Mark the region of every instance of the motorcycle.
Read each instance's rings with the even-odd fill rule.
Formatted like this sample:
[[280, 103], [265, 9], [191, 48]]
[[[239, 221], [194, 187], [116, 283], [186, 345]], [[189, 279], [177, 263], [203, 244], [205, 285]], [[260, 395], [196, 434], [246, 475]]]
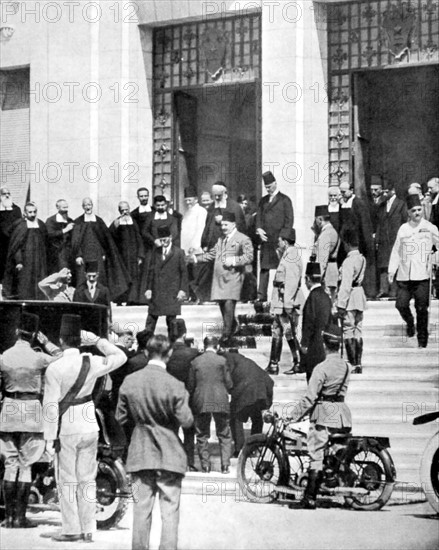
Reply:
[[[439, 428], [428, 442], [422, 456], [420, 470], [420, 479], [422, 488], [429, 503], [438, 515], [439, 513]], [[428, 423], [434, 421], [439, 418], [439, 411], [429, 413], [416, 417], [413, 421], [414, 426]]]
[[[262, 503], [272, 502], [282, 496], [294, 499], [303, 492], [307, 484], [310, 459], [307, 447], [307, 434], [274, 414], [266, 413], [263, 420], [270, 425], [267, 433], [254, 435], [249, 438], [240, 453], [238, 460], [238, 480], [244, 495], [251, 501]], [[338, 496], [344, 497], [345, 503], [353, 509], [373, 511], [381, 509], [389, 500], [393, 490], [396, 478], [396, 470], [391, 456], [387, 450], [390, 446], [389, 439], [384, 437], [356, 437], [348, 433], [332, 433], [324, 455], [323, 480], [319, 489], [319, 495], [331, 497]]]

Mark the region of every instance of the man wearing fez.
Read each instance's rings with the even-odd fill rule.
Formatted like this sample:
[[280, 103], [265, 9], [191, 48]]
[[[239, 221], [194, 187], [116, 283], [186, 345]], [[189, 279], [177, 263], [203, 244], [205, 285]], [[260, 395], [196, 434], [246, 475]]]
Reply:
[[0, 187], [0, 286], [2, 283], [5, 269], [10, 237], [13, 229], [14, 221], [21, 219], [21, 210], [17, 205], [13, 203], [10, 190], [6, 187]]
[[118, 302], [125, 302], [130, 305], [139, 303], [141, 272], [141, 266], [145, 258], [145, 254], [143, 242], [137, 222], [131, 217], [129, 204], [125, 201], [121, 201], [118, 206], [119, 215], [112, 223], [109, 229], [117, 248], [131, 279], [131, 285], [129, 290], [118, 298]]
[[74, 227], [73, 219], [68, 216], [68, 205], [67, 201], [63, 199], [59, 199], [56, 203], [57, 213], [46, 220], [46, 227], [48, 235], [47, 260], [48, 264], [48, 273], [51, 274], [58, 272], [64, 268], [72, 268], [71, 261], [71, 243], [72, 231]]
[[294, 215], [292, 203], [290, 198], [278, 190], [276, 180], [272, 172], [268, 171], [262, 175], [265, 187], [268, 194], [260, 200], [258, 207], [256, 218], [256, 232], [259, 237], [261, 243], [260, 252], [260, 275], [258, 293], [258, 300], [263, 301], [267, 301], [267, 292], [269, 281], [269, 271], [277, 268], [279, 261], [276, 252], [280, 230], [283, 229], [291, 229], [294, 224]]
[[423, 218], [422, 213], [422, 205], [418, 195], [409, 195], [407, 199], [407, 206], [409, 221], [400, 226], [391, 254], [389, 264], [389, 281], [391, 285], [395, 277], [398, 285], [396, 303], [395, 305], [406, 324], [406, 335], [412, 338], [415, 334], [415, 327], [413, 315], [410, 309], [410, 300], [414, 298], [417, 318], [416, 327], [419, 348], [427, 348], [428, 340], [428, 317], [430, 274], [433, 246], [439, 249], [439, 231], [437, 227]]
[[133, 509], [132, 550], [148, 549], [152, 522], [152, 514], [156, 495], [159, 495], [162, 522], [160, 548], [172, 550], [177, 549], [181, 485], [187, 466], [187, 459], [178, 436], [179, 427], [188, 428], [193, 424], [193, 416], [188, 404], [188, 394], [183, 384], [166, 372], [166, 365], [173, 352], [168, 338], [162, 335], [156, 335], [149, 339], [146, 351], [149, 357], [147, 366], [126, 378], [120, 389], [116, 417], [130, 442], [126, 464], [126, 469], [132, 476], [133, 487], [137, 487]]
[[[167, 364], [167, 372], [183, 383], [188, 391], [188, 382], [189, 372], [192, 360], [199, 355], [198, 349], [186, 345], [185, 339], [187, 331], [184, 319], [179, 318], [172, 321], [171, 326], [171, 344], [173, 341], [173, 352]], [[195, 427], [193, 424], [191, 427], [183, 429], [184, 441], [184, 447], [188, 461], [188, 471], [196, 471], [194, 454], [195, 448]]]
[[362, 374], [362, 360], [363, 346], [362, 331], [363, 313], [367, 305], [365, 293], [362, 286], [366, 271], [367, 265], [366, 260], [359, 250], [359, 239], [356, 230], [348, 226], [342, 229], [340, 237], [347, 255], [340, 269], [340, 283], [337, 296], [336, 305], [339, 317], [343, 320], [343, 325], [344, 341], [349, 363], [354, 367], [352, 373]]
[[85, 265], [85, 271], [86, 281], [79, 285], [76, 289], [73, 296], [73, 301], [78, 302], [100, 304], [110, 307], [111, 303], [109, 289], [98, 280], [100, 278], [99, 263], [97, 260], [88, 260]]
[[65, 267], [58, 272], [50, 275], [38, 283], [40, 290], [44, 293], [48, 300], [56, 302], [72, 302], [74, 297], [75, 289], [71, 284], [72, 280], [72, 273], [69, 268]]
[[38, 461], [44, 452], [42, 395], [44, 371], [55, 358], [46, 353], [34, 351], [31, 346], [38, 334], [38, 340], [51, 355], [60, 351], [43, 334], [38, 332], [39, 316], [23, 311], [17, 330], [17, 342], [0, 356], [0, 380], [4, 399], [0, 419], [0, 439], [5, 469], [2, 486], [5, 506], [5, 519], [1, 526], [7, 528], [20, 528], [37, 527], [26, 519], [26, 511], [32, 480], [32, 464]]
[[325, 352], [322, 337], [322, 332], [328, 325], [331, 315], [332, 304], [330, 298], [321, 285], [321, 273], [320, 264], [316, 262], [311, 262], [307, 264], [305, 276], [305, 282], [307, 287], [310, 292], [306, 300], [303, 310], [302, 335], [301, 345], [302, 357], [302, 368], [306, 373], [306, 378], [309, 383], [314, 367], [325, 359]]
[[143, 227], [142, 234], [146, 247], [150, 248], [153, 252], [162, 246], [161, 239], [158, 233], [159, 228], [167, 227], [169, 231], [174, 245], [179, 246], [180, 233], [179, 232], [177, 219], [167, 211], [168, 202], [165, 196], [161, 195], [154, 196], [154, 210], [147, 219]]
[[390, 296], [396, 297], [396, 284], [391, 287], [388, 283], [388, 269], [391, 252], [396, 238], [397, 233], [402, 224], [407, 221], [407, 210], [404, 201], [396, 197], [395, 191], [393, 185], [387, 183], [384, 199], [379, 205], [377, 217], [377, 225], [375, 238], [377, 262], [377, 273], [379, 280], [379, 290], [377, 298], [382, 298]]
[[295, 244], [296, 234], [294, 228], [280, 230], [278, 241], [278, 249], [280, 261], [274, 278], [270, 312], [274, 317], [272, 327], [272, 341], [270, 359], [266, 372], [276, 376], [279, 372], [279, 362], [281, 357], [283, 336], [285, 336], [291, 351], [291, 369], [287, 370], [284, 374], [295, 374], [301, 372], [300, 367], [300, 348], [296, 333], [298, 321], [304, 299], [303, 294], [300, 288], [303, 268], [300, 249]]
[[[45, 412], [43, 420], [47, 452], [53, 454], [57, 446], [57, 482], [62, 522], [62, 532], [51, 537], [56, 541], [67, 542], [82, 540], [91, 543], [96, 527], [96, 491], [98, 428], [92, 394], [96, 380], [126, 363], [126, 355], [114, 345], [104, 338], [100, 338], [91, 332], [81, 331], [81, 317], [77, 315], [64, 314], [61, 321], [59, 340], [64, 354], [46, 369], [43, 408]], [[60, 416], [60, 404], [78, 380], [83, 382], [74, 396], [68, 397], [68, 408], [64, 414]], [[79, 345], [95, 345], [102, 356], [80, 353]], [[54, 445], [56, 439], [60, 445]]]
[[253, 259], [253, 247], [250, 238], [239, 232], [236, 227], [236, 218], [234, 212], [222, 211], [221, 229], [223, 236], [219, 238], [215, 246], [208, 252], [192, 256], [189, 261], [214, 262], [214, 270], [211, 293], [211, 300], [218, 302], [223, 320], [222, 344], [227, 345], [230, 339], [237, 327], [235, 316], [236, 303], [240, 299], [245, 266], [251, 264]]
[[34, 202], [29, 202], [25, 205], [24, 218], [15, 222], [13, 231], [10, 240], [6, 267], [3, 284], [3, 294], [5, 298], [32, 300], [45, 298], [38, 286], [38, 282], [47, 276], [47, 262], [46, 258], [47, 240], [47, 231], [44, 223], [37, 218], [37, 208]]
[[327, 205], [320, 205], [315, 207], [315, 224], [318, 230], [318, 236], [314, 245], [315, 258], [320, 265], [322, 273], [322, 283], [329, 293], [332, 301], [334, 302], [335, 298], [338, 281], [337, 257], [340, 241], [337, 233], [330, 221], [330, 217]]
[[128, 272], [121, 259], [118, 250], [104, 221], [93, 212], [93, 201], [89, 198], [85, 198], [82, 203], [84, 214], [76, 219], [72, 235], [72, 253], [76, 266], [76, 286], [82, 284], [86, 278], [84, 269], [87, 262], [92, 260], [98, 262], [98, 270], [101, 283], [109, 289], [111, 301], [115, 301], [129, 289], [130, 279]]
[[186, 299], [188, 292], [188, 278], [184, 252], [173, 243], [170, 226], [164, 225], [157, 228], [157, 238], [160, 243], [160, 247], [156, 247], [152, 255], [148, 272], [145, 296], [149, 303], [148, 315], [146, 320], [145, 329], [153, 334], [159, 317], [165, 315], [169, 334], [172, 320], [181, 314], [181, 303]]

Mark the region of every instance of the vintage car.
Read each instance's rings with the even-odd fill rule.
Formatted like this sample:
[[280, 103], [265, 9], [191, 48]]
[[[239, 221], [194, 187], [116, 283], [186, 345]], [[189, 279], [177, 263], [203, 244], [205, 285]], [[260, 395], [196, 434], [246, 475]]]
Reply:
[[[97, 479], [97, 524], [99, 529], [107, 529], [116, 525], [125, 514], [128, 504], [128, 499], [131, 495], [130, 484], [123, 465], [124, 442], [117, 430], [113, 411], [110, 406], [110, 400], [106, 394], [106, 377], [101, 377], [96, 383], [93, 394], [100, 431], [98, 454], [99, 465]], [[16, 330], [22, 311], [38, 314], [40, 321], [39, 330], [45, 334], [51, 342], [57, 343], [62, 315], [66, 313], [81, 315], [81, 327], [102, 337], [108, 336], [108, 323], [107, 308], [102, 305], [79, 303], [66, 303], [42, 301], [0, 301], [0, 354], [13, 345], [16, 340]], [[53, 466], [49, 458], [44, 454], [38, 463], [33, 466], [33, 484], [28, 509], [39, 511], [57, 508], [57, 497]], [[95, 348], [89, 347], [82, 350], [96, 354], [100, 353]], [[0, 495], [0, 515], [4, 514], [2, 494]], [[3, 478], [3, 461], [0, 459], [0, 478]]]

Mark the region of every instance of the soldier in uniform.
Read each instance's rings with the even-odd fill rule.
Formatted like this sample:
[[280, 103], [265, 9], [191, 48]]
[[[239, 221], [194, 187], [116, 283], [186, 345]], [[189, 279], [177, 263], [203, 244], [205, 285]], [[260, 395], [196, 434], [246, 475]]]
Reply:
[[[98, 428], [92, 394], [96, 380], [123, 365], [127, 359], [125, 353], [107, 340], [90, 332], [80, 331], [81, 317], [77, 315], [66, 314], [62, 316], [59, 339], [63, 354], [58, 360], [52, 363], [46, 371], [43, 406], [45, 413], [43, 419], [47, 453], [53, 454], [55, 450], [55, 440], [59, 440], [56, 464], [58, 472], [57, 479], [62, 521], [62, 531], [51, 538], [56, 541], [67, 542], [82, 540], [92, 543], [93, 533], [96, 529], [96, 491]], [[85, 345], [95, 345], [104, 357], [80, 353], [79, 348], [81, 343]], [[60, 415], [60, 404], [67, 395], [69, 410], [65, 412], [66, 418]], [[82, 384], [72, 396], [72, 388], [82, 381]], [[76, 492], [72, 498], [71, 488], [76, 487]]]
[[280, 261], [274, 279], [270, 313], [274, 316], [272, 327], [272, 342], [269, 366], [264, 370], [272, 375], [277, 375], [279, 371], [279, 363], [282, 350], [282, 339], [284, 334], [292, 354], [292, 367], [284, 374], [295, 374], [300, 372], [300, 347], [297, 340], [296, 331], [301, 307], [305, 301], [300, 287], [303, 268], [300, 249], [295, 244], [296, 235], [294, 228], [289, 229], [281, 229], [278, 240]]
[[430, 274], [429, 267], [433, 245], [439, 248], [439, 232], [437, 227], [423, 218], [422, 204], [418, 195], [409, 195], [407, 199], [407, 205], [409, 220], [400, 227], [391, 254], [389, 264], [389, 281], [391, 285], [396, 275], [396, 279], [398, 287], [397, 292], [396, 307], [407, 325], [406, 332], [408, 337], [413, 337], [415, 333], [414, 319], [410, 309], [410, 300], [414, 298], [417, 317], [417, 332], [418, 344], [421, 349], [427, 347], [428, 341], [428, 314]]
[[327, 205], [321, 205], [315, 207], [315, 224], [319, 232], [319, 234], [314, 245], [314, 249], [316, 260], [320, 265], [322, 273], [322, 283], [329, 293], [332, 301], [334, 304], [338, 281], [337, 255], [340, 241], [337, 232], [332, 225], [330, 221], [330, 216]]
[[3, 492], [5, 504], [5, 519], [1, 527], [12, 528], [37, 527], [26, 519], [26, 508], [31, 486], [31, 465], [38, 461], [44, 452], [44, 447], [41, 400], [42, 400], [43, 376], [46, 368], [55, 358], [45, 353], [33, 350], [31, 346], [38, 333], [39, 342], [44, 345], [46, 350], [52, 353], [59, 351], [45, 336], [38, 332], [39, 318], [37, 315], [24, 312], [17, 330], [18, 341], [0, 356], [0, 374], [4, 399], [0, 419], [0, 434], [1, 454], [5, 459], [5, 470], [3, 484]]
[[352, 373], [362, 374], [362, 364], [361, 366], [363, 347], [362, 330], [363, 312], [366, 308], [366, 297], [362, 285], [366, 270], [366, 259], [359, 251], [359, 239], [356, 230], [348, 226], [342, 229], [341, 235], [341, 239], [347, 255], [340, 269], [340, 284], [338, 292], [336, 304], [338, 315], [343, 320], [343, 327], [344, 339], [348, 360], [354, 368]]
[[341, 339], [341, 330], [336, 324], [331, 324], [323, 334], [323, 340], [327, 356], [325, 360], [317, 365], [313, 371], [306, 394], [300, 401], [289, 420], [296, 422], [303, 418], [306, 414], [311, 413], [310, 426], [308, 434], [308, 448], [311, 460], [308, 476], [308, 482], [303, 499], [301, 503], [305, 508], [316, 509], [316, 497], [321, 481], [321, 476], [323, 468], [324, 450], [327, 445], [330, 434], [334, 432], [350, 432], [352, 426], [351, 413], [344, 401], [347, 392], [349, 381], [349, 366], [339, 355], [339, 351]]
[[306, 300], [303, 310], [302, 335], [301, 345], [302, 357], [302, 368], [306, 373], [308, 383], [314, 367], [325, 359], [325, 352], [322, 337], [322, 332], [326, 327], [330, 319], [332, 306], [330, 298], [321, 285], [321, 277], [320, 264], [316, 262], [309, 262], [306, 267], [305, 282], [307, 287], [310, 292]]

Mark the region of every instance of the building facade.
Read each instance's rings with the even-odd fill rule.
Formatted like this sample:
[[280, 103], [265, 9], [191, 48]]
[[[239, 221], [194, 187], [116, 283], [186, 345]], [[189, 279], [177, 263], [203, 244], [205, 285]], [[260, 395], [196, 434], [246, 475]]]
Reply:
[[314, 205], [326, 202], [328, 184], [352, 181], [361, 195], [374, 178], [392, 181], [402, 196], [409, 181], [424, 183], [429, 174], [439, 173], [439, 55], [439, 4], [429, 0], [389, 0], [340, 2], [286, 1], [184, 1], [142, 0], [130, 2], [69, 1], [1, 3], [0, 62], [1, 88], [1, 184], [9, 185], [21, 207], [28, 196], [37, 202], [42, 219], [53, 212], [57, 198], [69, 198], [71, 215], [79, 215], [82, 197], [89, 196], [95, 201], [98, 213], [108, 222], [117, 215], [117, 202], [124, 198], [134, 207], [137, 187], [146, 185], [153, 194], [165, 194], [183, 211], [183, 188], [190, 183], [201, 193], [219, 179], [226, 183], [233, 198], [244, 192], [256, 204], [263, 192], [261, 172], [272, 169], [282, 191], [291, 197], [295, 210], [295, 224], [299, 242], [305, 249], [311, 245]]

